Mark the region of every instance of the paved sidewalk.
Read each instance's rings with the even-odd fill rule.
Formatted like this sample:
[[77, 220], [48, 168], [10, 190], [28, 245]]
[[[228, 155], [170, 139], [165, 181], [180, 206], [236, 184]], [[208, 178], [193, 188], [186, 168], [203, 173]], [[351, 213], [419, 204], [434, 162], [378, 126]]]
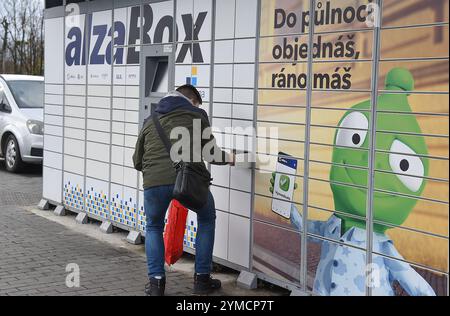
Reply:
[[[40, 169], [32, 169], [21, 175], [12, 175], [5, 172], [0, 160], [0, 296], [5, 295], [126, 295], [143, 295], [144, 286], [147, 281], [146, 272], [146, 262], [142, 246], [132, 246], [123, 242], [127, 234], [121, 233], [106, 235], [99, 232], [98, 224], [76, 225], [73, 216], [62, 218], [56, 217], [50, 212], [30, 211], [39, 202], [41, 195], [41, 178]], [[192, 259], [183, 259], [179, 267], [171, 268], [167, 275], [168, 281], [166, 295], [189, 296], [192, 292]], [[233, 272], [227, 272], [219, 277], [225, 281], [223, 290], [216, 295], [280, 295], [280, 291], [259, 290], [255, 292], [238, 289], [235, 285], [237, 274]], [[66, 268], [69, 263], [76, 263], [80, 269], [80, 288], [67, 288], [66, 283], [67, 274]]]

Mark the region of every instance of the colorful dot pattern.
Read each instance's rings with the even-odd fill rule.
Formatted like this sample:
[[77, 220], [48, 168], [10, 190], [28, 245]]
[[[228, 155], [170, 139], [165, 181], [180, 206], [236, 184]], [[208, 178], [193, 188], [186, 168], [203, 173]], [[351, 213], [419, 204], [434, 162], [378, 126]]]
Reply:
[[127, 199], [121, 199], [121, 196], [119, 194], [115, 194], [111, 199], [110, 209], [111, 211], [111, 215], [110, 219], [115, 222], [132, 228], [136, 228], [137, 202], [131, 197]]
[[146, 231], [146, 218], [145, 214], [144, 203], [142, 202], [138, 212], [138, 219], [137, 223], [139, 231], [143, 232], [145, 235]]
[[197, 233], [197, 228], [194, 222], [195, 221], [191, 221], [187, 223], [185, 233], [184, 242], [184, 246], [189, 247], [187, 248], [195, 249], [195, 245]]
[[96, 192], [92, 186], [87, 192], [86, 197], [86, 206], [87, 212], [95, 215], [105, 219], [108, 219], [109, 207], [109, 203], [107, 195], [102, 191], [99, 193]]
[[85, 207], [83, 189], [77, 184], [78, 185], [73, 185], [69, 180], [68, 182], [64, 184], [64, 205], [65, 205], [79, 211], [84, 211]]

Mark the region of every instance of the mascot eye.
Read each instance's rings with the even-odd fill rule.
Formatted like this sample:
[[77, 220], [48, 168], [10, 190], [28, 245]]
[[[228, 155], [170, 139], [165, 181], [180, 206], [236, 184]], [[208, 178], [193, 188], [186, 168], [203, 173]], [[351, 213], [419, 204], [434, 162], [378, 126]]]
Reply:
[[346, 147], [361, 147], [364, 143], [366, 139], [367, 135], [367, 131], [369, 124], [368, 120], [365, 115], [359, 112], [352, 112], [344, 118], [339, 127], [336, 138], [336, 145]]
[[399, 140], [395, 140], [392, 145], [390, 150], [389, 159], [390, 164], [391, 168], [397, 175], [399, 179], [410, 191], [415, 192], [419, 191], [424, 181], [425, 169], [421, 159], [415, 156], [410, 155], [418, 155], [411, 148]]

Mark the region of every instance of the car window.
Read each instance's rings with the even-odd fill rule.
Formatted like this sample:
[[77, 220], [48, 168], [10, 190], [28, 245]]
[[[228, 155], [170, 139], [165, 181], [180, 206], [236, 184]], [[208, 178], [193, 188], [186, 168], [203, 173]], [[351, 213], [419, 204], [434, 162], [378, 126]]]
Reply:
[[4, 92], [4, 89], [2, 83], [0, 83], [0, 104], [4, 103], [5, 104], [9, 107], [9, 103], [6, 96]]
[[44, 85], [42, 81], [13, 80], [8, 82], [9, 87], [18, 107], [23, 109], [26, 108], [43, 108], [44, 92]]

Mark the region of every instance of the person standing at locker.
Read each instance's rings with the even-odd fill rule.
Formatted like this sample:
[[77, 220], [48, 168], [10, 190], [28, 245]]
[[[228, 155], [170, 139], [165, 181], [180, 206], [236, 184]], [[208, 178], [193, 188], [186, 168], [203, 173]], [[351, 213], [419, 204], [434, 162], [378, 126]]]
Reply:
[[[145, 293], [149, 296], [164, 296], [166, 280], [164, 265], [165, 251], [163, 237], [166, 212], [173, 198], [172, 194], [176, 178], [173, 162], [159, 136], [152, 119], [147, 119], [138, 138], [133, 158], [135, 169], [143, 172], [144, 186], [144, 205], [147, 222], [146, 229], [146, 251], [148, 267], [149, 282], [146, 286]], [[201, 95], [193, 85], [184, 85], [166, 96], [159, 102], [154, 113], [159, 116], [160, 122], [166, 135], [171, 135], [172, 130], [181, 128], [189, 131], [190, 138], [189, 155], [191, 159], [209, 160], [203, 154], [198, 152], [200, 148], [196, 148], [195, 142], [201, 142], [201, 151], [208, 145], [212, 156], [217, 158], [207, 162], [218, 165], [234, 165], [235, 156], [222, 151], [217, 145], [212, 133], [205, 132], [211, 136], [203, 140], [205, 129], [211, 129], [207, 113], [198, 107], [202, 104]], [[214, 198], [209, 191], [208, 201], [202, 209], [196, 210], [198, 221], [198, 229], [196, 241], [196, 250], [194, 284], [194, 295], [205, 295], [221, 288], [221, 281], [211, 277], [216, 215]], [[201, 126], [201, 135], [195, 135], [195, 126]], [[171, 140], [173, 146], [177, 140]], [[193, 139], [197, 136], [201, 139]]]

